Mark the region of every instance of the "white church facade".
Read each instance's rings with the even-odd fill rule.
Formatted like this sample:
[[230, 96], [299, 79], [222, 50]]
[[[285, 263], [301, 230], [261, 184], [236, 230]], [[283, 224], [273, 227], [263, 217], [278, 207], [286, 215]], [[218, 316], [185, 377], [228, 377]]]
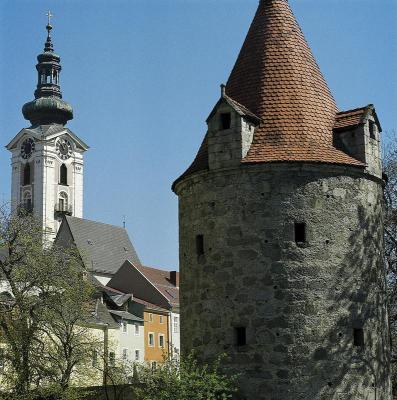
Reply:
[[[50, 246], [54, 243], [66, 247], [75, 246], [80, 254], [84, 267], [99, 294], [95, 313], [91, 316], [98, 325], [98, 333], [104, 324], [109, 327], [109, 333], [114, 345], [113, 356], [137, 362], [151, 361], [157, 362], [162, 360], [148, 359], [145, 355], [148, 349], [144, 326], [148, 321], [143, 320], [150, 307], [158, 307], [153, 294], [159, 292], [159, 287], [164, 290], [160, 307], [162, 313], [167, 316], [167, 321], [170, 331], [172, 321], [176, 321], [177, 330], [174, 326], [173, 335], [167, 335], [169, 354], [179, 353], [179, 280], [177, 271], [166, 271], [142, 266], [139, 258], [124, 228], [87, 220], [83, 218], [84, 172], [84, 154], [90, 147], [66, 126], [67, 122], [73, 118], [73, 110], [71, 105], [63, 100], [60, 85], [60, 57], [54, 52], [51, 35], [52, 27], [49, 21], [46, 28], [48, 33], [43, 53], [38, 55], [36, 68], [38, 75], [37, 87], [34, 93], [35, 99], [25, 104], [22, 109], [24, 117], [30, 122], [30, 126], [22, 129], [5, 147], [11, 152], [11, 209], [13, 213], [32, 213], [42, 225], [45, 245]], [[109, 281], [118, 274], [120, 268], [127, 261], [138, 268], [144, 269], [145, 273], [140, 273], [139, 280], [130, 281], [123, 292], [109, 285]], [[11, 292], [7, 285], [0, 281], [0, 292]], [[141, 290], [142, 282], [147, 283], [146, 289]], [[166, 297], [171, 290], [173, 296]], [[139, 297], [134, 293], [139, 290]], [[136, 308], [137, 312], [131, 313]]]

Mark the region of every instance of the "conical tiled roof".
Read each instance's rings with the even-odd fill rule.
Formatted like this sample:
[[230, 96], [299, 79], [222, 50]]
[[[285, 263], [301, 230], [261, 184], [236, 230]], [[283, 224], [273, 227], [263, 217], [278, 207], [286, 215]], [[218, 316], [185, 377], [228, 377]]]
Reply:
[[255, 134], [254, 141], [244, 162], [289, 161], [315, 161], [336, 163], [359, 164], [357, 160], [334, 148], [332, 130], [338, 110], [336, 104], [299, 26], [290, 8], [287, 0], [261, 0], [258, 9], [238, 58], [227, 83], [226, 94], [263, 119]]
[[[242, 105], [261, 119], [261, 123], [256, 130], [251, 148], [242, 163], [257, 163], [283, 161], [298, 161], [319, 162], [363, 166], [361, 162], [355, 159], [333, 146], [333, 128], [338, 110], [337, 106], [298, 24], [290, 8], [287, 0], [261, 0], [257, 11], [237, 60], [226, 85], [226, 95]], [[205, 139], [196, 158], [190, 167], [178, 180], [196, 171], [208, 168], [207, 142]]]

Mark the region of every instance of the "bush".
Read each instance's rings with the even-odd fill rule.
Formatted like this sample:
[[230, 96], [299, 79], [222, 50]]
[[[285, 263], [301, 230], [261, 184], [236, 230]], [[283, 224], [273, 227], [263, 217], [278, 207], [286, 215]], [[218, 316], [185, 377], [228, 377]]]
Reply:
[[135, 388], [136, 400], [222, 400], [231, 399], [236, 391], [237, 375], [229, 376], [221, 371], [221, 364], [225, 356], [219, 357], [213, 365], [204, 364], [200, 364], [195, 357], [194, 354], [190, 354], [180, 362], [173, 360], [167, 360], [153, 371], [149, 365], [138, 368], [136, 379], [139, 383], [139, 387]]

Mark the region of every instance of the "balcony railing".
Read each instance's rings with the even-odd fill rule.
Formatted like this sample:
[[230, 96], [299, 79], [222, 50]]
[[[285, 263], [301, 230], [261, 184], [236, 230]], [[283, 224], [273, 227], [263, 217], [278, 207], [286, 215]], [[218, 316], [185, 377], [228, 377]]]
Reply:
[[55, 203], [55, 213], [58, 214], [68, 215], [72, 215], [73, 212], [72, 207], [71, 205], [65, 205], [61, 203], [57, 203], [56, 205]]

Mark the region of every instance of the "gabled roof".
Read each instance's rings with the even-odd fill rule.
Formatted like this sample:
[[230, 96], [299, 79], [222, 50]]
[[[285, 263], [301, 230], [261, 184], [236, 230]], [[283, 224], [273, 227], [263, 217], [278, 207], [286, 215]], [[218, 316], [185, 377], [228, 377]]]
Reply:
[[87, 270], [96, 273], [102, 273], [110, 275], [114, 275], [126, 260], [140, 264], [139, 258], [128, 236], [127, 232], [124, 228], [70, 216], [66, 216], [63, 221], [57, 235], [56, 241], [60, 244], [64, 241], [68, 246], [67, 240], [63, 235], [70, 235], [80, 254]]
[[113, 318], [105, 304], [104, 304], [98, 299], [92, 300], [91, 307], [92, 305], [91, 315], [86, 318], [86, 322], [90, 324], [104, 326], [102, 325], [107, 325], [111, 329], [118, 329], [119, 325]]
[[359, 125], [367, 122], [369, 116], [373, 116], [380, 132], [382, 131], [382, 129], [375, 110], [374, 106], [371, 104], [367, 105], [367, 106], [350, 110], [339, 112], [336, 116], [336, 120], [334, 126], [334, 130], [338, 131], [343, 130], [351, 129]]
[[161, 307], [157, 305], [141, 299], [134, 297], [133, 300], [133, 302], [137, 303], [144, 306], [147, 309], [158, 311], [163, 313], [167, 313], [168, 311], [168, 309]]
[[[171, 282], [170, 277], [170, 271], [163, 270], [151, 267], [140, 265], [134, 265], [155, 287], [168, 299], [169, 303], [175, 306], [179, 304], [179, 289]], [[179, 274], [179, 272], [176, 273]]]
[[[262, 120], [255, 131], [251, 147], [242, 163], [287, 162], [315, 162], [348, 165], [364, 168], [364, 164], [333, 146], [333, 128], [338, 109], [333, 97], [298, 24], [290, 8], [287, 0], [260, 0], [259, 6], [244, 43], [226, 85], [226, 96]], [[208, 157], [207, 142], [205, 138], [196, 159], [189, 168], [177, 181], [191, 174], [208, 168]]]
[[38, 140], [48, 140], [64, 134], [69, 136], [77, 143], [79, 147], [85, 151], [90, 147], [67, 127], [66, 129], [63, 125], [57, 124], [50, 124], [48, 125], [40, 125], [33, 127], [25, 128], [20, 131], [10, 142], [6, 147], [9, 150], [13, 149], [18, 143], [21, 138], [26, 135], [32, 136]]
[[135, 321], [137, 322], [141, 322], [145, 321], [143, 319], [132, 314], [126, 311], [116, 310], [109, 309], [109, 313], [125, 320]]
[[179, 289], [170, 281], [170, 271], [164, 271], [159, 269], [147, 267], [129, 261], [125, 261], [118, 271], [107, 284], [108, 287], [114, 288], [125, 293], [133, 293], [134, 299], [138, 298], [160, 307], [168, 309], [179, 306]]
[[222, 87], [222, 95], [214, 107], [207, 119], [207, 123], [213, 117], [217, 110], [220, 104], [225, 103], [229, 105], [233, 109], [241, 116], [246, 118], [257, 124], [260, 122], [260, 118], [253, 113], [244, 106], [240, 104], [225, 94], [223, 86]]

